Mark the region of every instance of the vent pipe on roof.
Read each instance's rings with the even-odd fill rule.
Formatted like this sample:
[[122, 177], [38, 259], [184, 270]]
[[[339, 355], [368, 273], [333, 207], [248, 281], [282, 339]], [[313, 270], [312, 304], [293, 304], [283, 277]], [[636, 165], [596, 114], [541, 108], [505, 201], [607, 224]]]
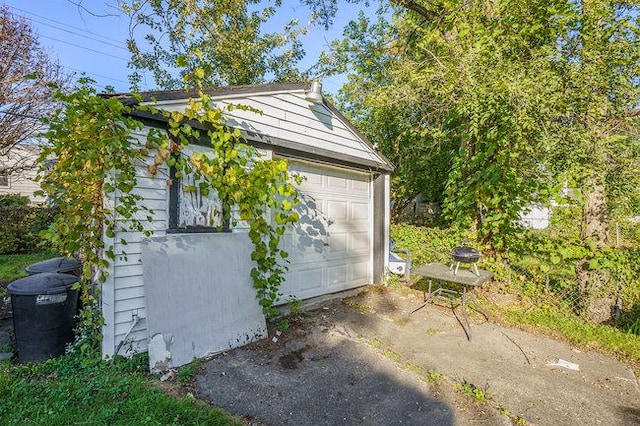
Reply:
[[320, 81], [314, 80], [311, 84], [310, 88], [305, 93], [305, 99], [314, 104], [318, 104], [323, 102], [322, 91], [322, 85]]

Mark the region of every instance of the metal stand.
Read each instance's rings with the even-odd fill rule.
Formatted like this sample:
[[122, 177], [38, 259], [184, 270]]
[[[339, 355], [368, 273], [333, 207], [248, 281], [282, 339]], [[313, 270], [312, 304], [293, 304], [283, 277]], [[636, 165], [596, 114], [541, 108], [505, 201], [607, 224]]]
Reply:
[[[428, 292], [423, 303], [411, 311], [410, 315], [416, 312], [424, 307], [436, 297], [442, 297], [446, 294], [460, 297], [460, 304], [462, 308], [462, 316], [464, 321], [459, 321], [469, 341], [471, 341], [472, 335], [470, 322], [466, 312], [467, 304], [472, 305], [472, 308], [484, 315], [488, 322], [492, 319], [488, 310], [479, 303], [475, 294], [475, 288], [480, 286], [494, 275], [490, 272], [478, 270], [474, 263], [475, 271], [461, 271], [458, 275], [457, 266], [453, 272], [453, 264], [449, 269], [446, 265], [440, 264], [429, 264], [414, 270], [414, 274], [423, 276], [429, 279], [429, 283]], [[434, 290], [433, 287], [433, 279], [460, 284], [462, 287], [462, 291], [455, 290], [444, 288], [441, 286]], [[455, 314], [455, 307], [452, 302], [452, 308]], [[466, 299], [469, 292], [469, 300]], [[470, 292], [467, 287], [471, 287]]]
[[[452, 263], [449, 269], [452, 270], [454, 275], [457, 275], [459, 267], [462, 262], [458, 261], [459, 262]], [[477, 265], [475, 262], [470, 264], [473, 269], [472, 272], [474, 272], [476, 276], [480, 277], [479, 271]]]

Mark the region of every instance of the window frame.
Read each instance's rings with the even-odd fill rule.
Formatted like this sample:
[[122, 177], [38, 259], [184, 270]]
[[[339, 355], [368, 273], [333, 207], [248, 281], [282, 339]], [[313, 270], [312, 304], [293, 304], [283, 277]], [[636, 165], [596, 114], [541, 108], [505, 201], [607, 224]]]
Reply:
[[[195, 226], [179, 227], [178, 223], [180, 216], [180, 192], [182, 183], [180, 179], [176, 177], [176, 171], [175, 167], [170, 167], [169, 172], [169, 178], [172, 183], [169, 188], [168, 229], [165, 231], [170, 234], [189, 233], [228, 233], [232, 232], [231, 224], [229, 219], [223, 219], [221, 227], [215, 226], [209, 226], [199, 225]], [[205, 147], [206, 148], [211, 145], [201, 140], [192, 142], [192, 144]], [[221, 204], [225, 202], [221, 200]]]

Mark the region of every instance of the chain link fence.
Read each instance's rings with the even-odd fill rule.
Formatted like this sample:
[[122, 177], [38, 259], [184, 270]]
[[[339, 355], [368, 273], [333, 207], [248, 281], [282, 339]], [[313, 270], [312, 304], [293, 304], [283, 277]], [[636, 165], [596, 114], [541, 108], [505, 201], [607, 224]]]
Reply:
[[[574, 240], [574, 249], [582, 246], [578, 241], [579, 232], [574, 224], [559, 223], [548, 229], [531, 231], [547, 243], [537, 247], [534, 239], [524, 243], [517, 253], [511, 253], [507, 258], [497, 261], [483, 256], [480, 266], [495, 273], [492, 286], [488, 291], [519, 297], [534, 306], [550, 306], [567, 313], [600, 322], [605, 322], [625, 330], [640, 330], [640, 222], [623, 222], [610, 225], [609, 237], [613, 250], [608, 250], [596, 260], [602, 264], [593, 265], [586, 263], [594, 259], [580, 260], [576, 254], [563, 259], [558, 253], [556, 244]], [[421, 227], [406, 223], [392, 227], [392, 233], [396, 239], [396, 247], [411, 251], [414, 266], [435, 262], [447, 264], [451, 262], [450, 251], [454, 246], [463, 244], [463, 235], [450, 228], [440, 228], [423, 223]], [[586, 289], [582, 283], [595, 281], [595, 285]], [[537, 250], [535, 254], [527, 250]]]
[[[618, 325], [625, 329], [634, 329], [634, 325], [640, 324], [640, 223], [616, 223], [611, 227], [610, 240], [615, 248], [618, 262], [626, 262], [622, 269], [615, 269], [615, 265], [602, 265], [596, 271], [590, 271], [576, 260], [567, 260], [552, 262], [532, 256], [517, 259], [511, 262], [497, 278], [497, 285], [502, 287], [501, 291], [524, 296], [534, 305], [542, 306], [547, 305], [574, 314], [589, 318], [598, 322], [605, 322]], [[597, 280], [594, 286], [596, 290], [590, 293], [581, 290], [578, 277], [580, 270], [587, 270], [581, 274], [592, 274], [587, 279]], [[586, 308], [596, 309], [596, 316], [587, 315]]]

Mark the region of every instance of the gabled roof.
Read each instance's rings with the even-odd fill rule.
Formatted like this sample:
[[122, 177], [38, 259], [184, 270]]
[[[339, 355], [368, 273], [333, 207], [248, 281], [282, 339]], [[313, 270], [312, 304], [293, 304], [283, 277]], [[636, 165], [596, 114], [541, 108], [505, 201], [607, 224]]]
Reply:
[[[302, 133], [297, 136], [281, 136], [271, 131], [256, 129], [254, 125], [242, 127], [252, 118], [245, 116], [239, 122], [234, 119], [229, 121], [229, 125], [240, 128], [247, 140], [259, 144], [272, 147], [277, 151], [292, 156], [316, 157], [326, 162], [358, 167], [372, 170], [391, 171], [394, 167], [390, 161], [375, 149], [365, 136], [323, 96], [321, 104], [313, 104], [306, 102], [308, 112], [305, 117], [298, 115], [298, 120], [303, 119], [322, 121], [322, 115], [333, 117], [341, 123], [345, 130], [351, 134], [349, 143], [359, 146], [361, 150], [367, 150], [368, 154], [355, 154], [347, 152], [340, 147], [334, 149], [323, 147], [311, 142], [311, 136]], [[238, 99], [240, 104], [257, 100], [265, 104], [264, 97], [273, 97], [273, 103], [282, 103], [284, 97], [289, 97], [299, 103], [304, 101], [304, 95], [311, 86], [306, 83], [294, 83], [290, 84], [267, 84], [203, 89], [204, 93], [212, 97], [214, 101], [224, 103]], [[143, 103], [156, 103], [159, 108], [174, 109], [184, 104], [187, 99], [199, 97], [197, 90], [168, 90], [166, 91], [152, 91], [140, 93]], [[107, 96], [115, 96], [127, 105], [136, 105], [140, 100], [131, 94], [125, 93]], [[155, 116], [143, 111], [138, 111], [133, 114], [142, 119], [160, 122], [167, 121], [163, 117]], [[284, 114], [296, 114], [279, 106]], [[287, 120], [280, 120], [283, 126], [287, 124]], [[289, 124], [294, 123], [289, 119]]]

